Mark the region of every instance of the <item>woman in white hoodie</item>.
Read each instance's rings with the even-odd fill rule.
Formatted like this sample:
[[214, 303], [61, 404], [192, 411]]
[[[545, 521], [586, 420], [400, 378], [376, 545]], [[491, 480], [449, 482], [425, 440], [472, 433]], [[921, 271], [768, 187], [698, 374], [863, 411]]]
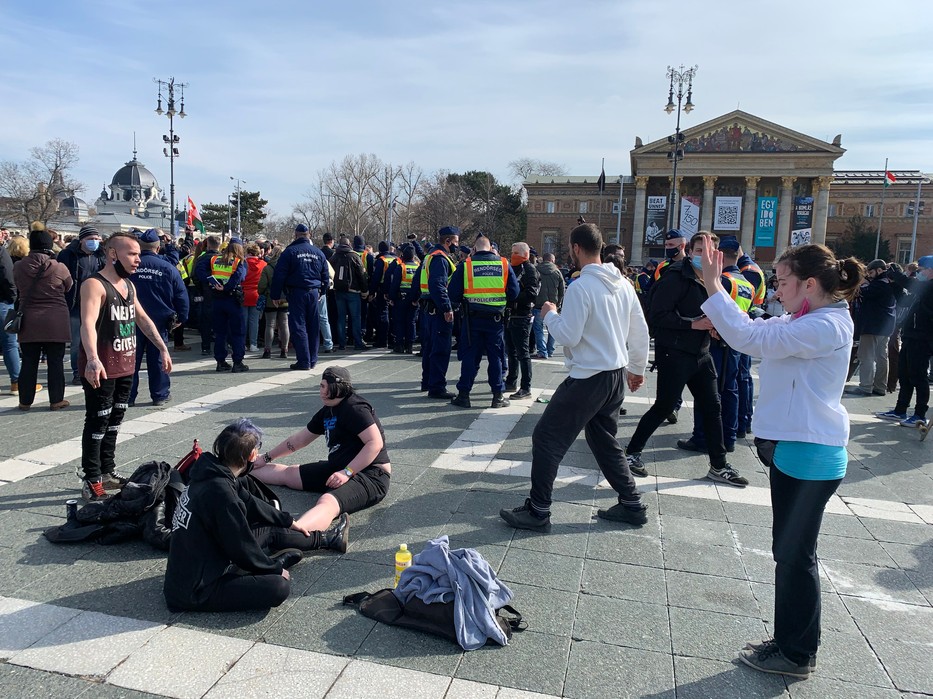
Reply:
[[752, 424], [759, 456], [770, 471], [773, 518], [773, 553], [776, 564], [775, 585], [774, 639], [748, 644], [738, 656], [742, 662], [760, 671], [806, 678], [813, 670], [820, 637], [820, 590], [816, 548], [824, 508], [846, 473], [849, 419], [840, 401], [846, 380], [854, 330], [848, 307], [864, 277], [865, 267], [853, 258], [837, 261], [830, 250], [818, 244], [788, 248], [777, 262], [778, 296], [788, 315], [753, 321], [732, 302], [721, 287], [722, 255], [709, 243], [703, 253], [703, 278], [710, 298], [701, 307], [725, 341], [740, 352], [761, 358], [759, 398]]

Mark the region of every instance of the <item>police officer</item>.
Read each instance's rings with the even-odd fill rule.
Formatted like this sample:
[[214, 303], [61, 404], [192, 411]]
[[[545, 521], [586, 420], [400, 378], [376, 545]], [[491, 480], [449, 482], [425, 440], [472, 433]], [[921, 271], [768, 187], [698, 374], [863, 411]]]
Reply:
[[450, 360], [454, 314], [448, 292], [449, 281], [457, 266], [453, 259], [459, 244], [460, 228], [453, 226], [445, 226], [438, 231], [438, 243], [422, 264], [419, 282], [422, 312], [424, 316], [421, 339], [422, 349], [422, 374], [421, 391], [427, 391], [430, 398], [449, 400], [455, 395], [447, 390], [446, 375]]
[[387, 272], [390, 266], [394, 266], [397, 256], [391, 252], [388, 243], [380, 241], [378, 245], [378, 254], [373, 263], [373, 271], [370, 281], [370, 304], [371, 312], [374, 316], [374, 348], [384, 348], [389, 346], [390, 336], [395, 330], [390, 323], [390, 311], [388, 300]]
[[[180, 274], [174, 263], [157, 254], [160, 247], [159, 233], [155, 228], [137, 235], [141, 250], [139, 266], [130, 278], [136, 289], [137, 297], [158, 330], [163, 340], [167, 345], [169, 333], [175, 324], [185, 322], [189, 312], [189, 298]], [[130, 407], [135, 404], [138, 393], [139, 373], [144, 356], [146, 361], [150, 397], [154, 406], [163, 405], [170, 400], [170, 376], [164, 372], [160, 348], [156, 347], [137, 326], [136, 330], [137, 342], [135, 371], [129, 399]]]
[[310, 370], [316, 365], [320, 338], [318, 301], [322, 293], [326, 293], [330, 283], [327, 259], [322, 251], [311, 244], [309, 228], [303, 224], [298, 224], [295, 229], [295, 239], [283, 251], [275, 268], [270, 291], [271, 300], [279, 300], [284, 292], [289, 306], [289, 325], [291, 340], [296, 352], [296, 363], [289, 366], [293, 370]]
[[686, 240], [684, 234], [678, 229], [671, 229], [665, 236], [665, 260], [657, 265], [653, 277], [653, 281], [657, 281], [671, 264], [675, 262], [682, 261], [685, 257]]
[[[216, 372], [230, 371], [237, 373], [249, 371], [249, 367], [244, 364], [246, 324], [242, 312], [242, 284], [247, 271], [244, 248], [241, 240], [235, 237], [230, 240], [222, 253], [215, 252], [203, 255], [198, 261], [195, 268], [197, 277], [212, 298], [211, 304], [214, 332], [214, 356], [217, 363]], [[228, 338], [231, 346], [233, 363], [232, 367], [226, 360]]]
[[[730, 347], [717, 337], [714, 336], [710, 346], [710, 351], [717, 373], [722, 419], [722, 425], [724, 444], [727, 452], [734, 452], [739, 420], [739, 379], [740, 353]], [[742, 274], [736, 264], [740, 245], [734, 236], [726, 236], [719, 241], [719, 249], [723, 254], [723, 265], [722, 283], [725, 290], [742, 311], [747, 313], [752, 306], [755, 290]], [[699, 410], [694, 410], [694, 430], [690, 439], [677, 441], [678, 448], [690, 451], [706, 452], [706, 441], [702, 417]]]
[[467, 408], [471, 407], [469, 395], [478, 371], [481, 356], [485, 353], [488, 363], [488, 381], [493, 394], [491, 408], [508, 407], [509, 401], [503, 397], [505, 385], [503, 377], [504, 331], [504, 319], [507, 303], [515, 300], [519, 292], [519, 285], [508, 261], [492, 250], [489, 238], [480, 233], [474, 244], [474, 251], [455, 271], [450, 281], [450, 301], [453, 306], [463, 302], [459, 355], [461, 362], [461, 375], [457, 383], [458, 395], [450, 402], [455, 406]]
[[418, 302], [409, 298], [412, 293], [413, 281], [417, 278], [416, 274], [419, 268], [419, 262], [415, 256], [415, 248], [410, 244], [403, 244], [400, 249], [401, 258], [388, 267], [388, 293], [389, 303], [393, 310], [395, 333], [395, 344], [393, 348], [394, 353], [411, 354], [415, 331], [415, 318]]
[[650, 258], [637, 275], [635, 281], [636, 294], [644, 311], [647, 301], [647, 296], [654, 279], [654, 275], [658, 265], [658, 261]]
[[212, 355], [213, 329], [213, 292], [209, 285], [202, 282], [198, 275], [197, 270], [202, 258], [206, 258], [208, 266], [211, 258], [219, 253], [220, 240], [217, 236], [211, 235], [203, 239], [193, 254], [193, 260], [191, 264], [194, 293], [191, 303], [198, 306], [198, 327], [201, 340], [201, 355], [206, 356]]
[[[739, 408], [737, 438], [745, 438], [751, 430], [751, 424], [753, 413], [754, 391], [754, 384], [751, 372], [751, 355], [741, 354], [740, 358], [738, 380], [739, 400]], [[744, 278], [755, 288], [755, 294], [752, 301], [752, 308], [762, 308], [766, 298], [766, 284], [765, 275], [761, 268], [747, 255], [739, 244], [737, 265]], [[725, 244], [725, 239], [720, 247]]]

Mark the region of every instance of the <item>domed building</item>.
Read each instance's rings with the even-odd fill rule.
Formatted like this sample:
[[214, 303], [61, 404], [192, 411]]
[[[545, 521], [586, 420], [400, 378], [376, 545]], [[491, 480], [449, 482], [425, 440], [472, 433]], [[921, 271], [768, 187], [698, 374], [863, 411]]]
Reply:
[[132, 159], [115, 172], [109, 185], [105, 185], [95, 204], [97, 212], [93, 222], [102, 232], [111, 233], [119, 231], [128, 231], [133, 229], [162, 228], [170, 231], [170, 205], [167, 198], [160, 188], [154, 175], [137, 158], [137, 153], [134, 148]]

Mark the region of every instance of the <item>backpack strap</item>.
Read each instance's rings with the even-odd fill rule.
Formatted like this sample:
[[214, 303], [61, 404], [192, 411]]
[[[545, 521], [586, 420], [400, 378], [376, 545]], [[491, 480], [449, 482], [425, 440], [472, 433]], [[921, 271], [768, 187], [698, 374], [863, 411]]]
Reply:
[[371, 596], [369, 592], [365, 591], [360, 592], [345, 596], [342, 604], [345, 606], [350, 606], [359, 607], [362, 601]]
[[501, 617], [508, 625], [511, 630], [515, 632], [520, 632], [526, 630], [528, 625], [523, 619], [523, 615], [510, 605], [504, 605], [497, 610], [497, 616]]

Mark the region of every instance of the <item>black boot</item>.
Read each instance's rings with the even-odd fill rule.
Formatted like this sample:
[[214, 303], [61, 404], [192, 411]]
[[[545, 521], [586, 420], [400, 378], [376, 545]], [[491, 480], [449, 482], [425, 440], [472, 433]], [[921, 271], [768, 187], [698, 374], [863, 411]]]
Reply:
[[223, 372], [230, 371], [232, 368], [230, 364], [225, 360], [217, 362], [216, 372]]
[[509, 400], [505, 399], [501, 393], [494, 393], [490, 408], [501, 408], [508, 407], [510, 404]]
[[241, 362], [235, 362], [232, 368], [232, 373], [241, 373], [249, 371], [249, 367]]
[[451, 405], [464, 408], [471, 408], [471, 404], [470, 397], [468, 393], [459, 393], [456, 397], [451, 400]]
[[273, 561], [281, 565], [286, 570], [302, 560], [303, 554], [301, 550], [294, 548], [287, 548], [274, 553], [271, 557]]
[[345, 553], [347, 549], [348, 544], [349, 522], [347, 513], [342, 513], [326, 530], [321, 533], [322, 541], [322, 548], [330, 549], [339, 553]]

